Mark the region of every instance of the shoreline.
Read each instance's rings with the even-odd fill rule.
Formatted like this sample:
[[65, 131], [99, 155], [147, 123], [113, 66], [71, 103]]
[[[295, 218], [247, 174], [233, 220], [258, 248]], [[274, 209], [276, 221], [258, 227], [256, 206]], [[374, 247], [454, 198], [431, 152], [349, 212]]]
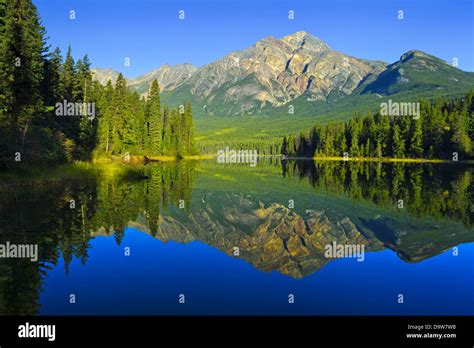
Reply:
[[[339, 156], [325, 156], [303, 157], [289, 157], [282, 155], [259, 155], [256, 157], [265, 158], [269, 158], [271, 157], [289, 160], [304, 160], [346, 162], [350, 161], [361, 162], [401, 163], [451, 163], [474, 164], [474, 160], [463, 160], [455, 161], [444, 159], [411, 158], [400, 158], [384, 157], [380, 158], [376, 157], [350, 157], [346, 158]], [[161, 155], [157, 156], [147, 156], [143, 155], [137, 156], [130, 156], [129, 160], [125, 161], [123, 157], [116, 156], [108, 157], [99, 157], [94, 159], [89, 163], [115, 163], [119, 162], [133, 164], [152, 162], [171, 162], [181, 160], [208, 160], [217, 157], [217, 154], [203, 154], [201, 155], [186, 155], [179, 159], [174, 156]]]
[[[150, 162], [169, 162], [176, 161], [180, 160], [175, 156], [163, 155], [156, 156], [137, 155], [129, 156], [128, 160], [125, 160], [124, 156], [109, 156], [111, 157], [100, 156], [92, 159], [89, 163], [119, 163], [134, 164]], [[210, 159], [216, 157], [213, 155], [186, 155], [180, 159], [189, 160], [197, 160]]]
[[315, 160], [330, 161], [342, 161], [344, 162], [349, 161], [372, 162], [380, 162], [387, 163], [392, 162], [392, 163], [396, 162], [403, 163], [468, 163], [471, 161], [453, 161], [441, 159], [412, 158], [396, 158], [386, 157], [382, 158], [372, 157], [348, 157], [348, 158], [333, 156], [316, 156], [311, 159]]

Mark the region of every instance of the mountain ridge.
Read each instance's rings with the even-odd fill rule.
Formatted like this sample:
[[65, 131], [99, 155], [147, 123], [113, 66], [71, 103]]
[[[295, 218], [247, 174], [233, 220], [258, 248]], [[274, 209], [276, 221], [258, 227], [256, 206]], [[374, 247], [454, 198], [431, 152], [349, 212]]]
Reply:
[[[401, 92], [412, 91], [427, 91], [438, 89], [474, 88], [474, 73], [465, 72], [450, 65], [439, 58], [418, 50], [411, 50], [402, 54], [399, 60], [390, 64], [383, 62], [357, 58], [332, 49], [322, 40], [304, 31], [299, 31], [279, 39], [269, 35], [244, 49], [232, 52], [208, 64], [198, 67], [188, 63], [172, 65], [166, 64], [127, 81], [130, 88], [145, 96], [153, 79], [157, 79], [163, 92], [163, 98], [171, 104], [178, 104], [185, 100], [192, 100], [198, 107], [200, 113], [205, 114], [225, 116], [256, 113], [283, 106], [303, 96], [309, 101], [321, 101], [325, 102], [342, 97], [364, 94], [392, 95]], [[115, 78], [119, 74], [110, 69], [93, 69], [95, 79], [104, 84], [106, 79]]]

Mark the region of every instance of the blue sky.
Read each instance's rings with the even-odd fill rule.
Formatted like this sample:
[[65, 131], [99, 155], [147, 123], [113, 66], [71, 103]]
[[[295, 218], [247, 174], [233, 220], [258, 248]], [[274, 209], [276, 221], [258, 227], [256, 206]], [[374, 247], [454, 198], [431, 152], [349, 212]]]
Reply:
[[[409, 49], [419, 49], [451, 62], [454, 56], [458, 59], [460, 69], [474, 71], [474, 2], [470, 0], [361, 0], [284, 0], [126, 0], [32, 0], [38, 8], [49, 37], [49, 42], [53, 47], [59, 46], [63, 52], [71, 45], [75, 58], [88, 54], [94, 67], [111, 68], [122, 72], [128, 77], [136, 76], [163, 64], [191, 63], [198, 66], [209, 63], [233, 51], [246, 48], [262, 38], [271, 35], [279, 38], [297, 31], [304, 30], [320, 38], [334, 49], [359, 58], [393, 62]], [[178, 20], [179, 10], [185, 10], [185, 20]], [[294, 10], [295, 20], [288, 20], [288, 10]], [[76, 20], [69, 19], [69, 10], [76, 11]], [[404, 10], [404, 20], [397, 19], [398, 10]], [[130, 67], [124, 67], [125, 56], [130, 58]]]

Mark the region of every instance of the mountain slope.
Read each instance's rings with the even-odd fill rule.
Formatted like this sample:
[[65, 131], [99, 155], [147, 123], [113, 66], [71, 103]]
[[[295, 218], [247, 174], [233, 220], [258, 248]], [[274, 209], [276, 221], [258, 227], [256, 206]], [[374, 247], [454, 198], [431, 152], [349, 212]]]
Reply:
[[402, 55], [400, 60], [388, 66], [374, 81], [370, 83], [363, 89], [361, 93], [377, 93], [386, 95], [390, 95], [401, 92], [440, 89], [447, 91], [453, 89], [474, 88], [474, 73], [465, 72], [454, 67], [442, 60], [433, 56], [417, 50], [412, 50]]
[[95, 68], [97, 69], [92, 69], [93, 79], [96, 80], [103, 85], [107, 84], [109, 80], [111, 80], [113, 84], [114, 84], [119, 74], [120, 73], [112, 69], [101, 69]]
[[189, 79], [198, 68], [190, 64], [179, 64], [173, 66], [166, 64], [148, 73], [139, 76], [128, 81], [128, 86], [141, 94], [145, 94], [148, 90], [153, 80], [156, 79], [160, 86], [161, 90], [173, 90]]

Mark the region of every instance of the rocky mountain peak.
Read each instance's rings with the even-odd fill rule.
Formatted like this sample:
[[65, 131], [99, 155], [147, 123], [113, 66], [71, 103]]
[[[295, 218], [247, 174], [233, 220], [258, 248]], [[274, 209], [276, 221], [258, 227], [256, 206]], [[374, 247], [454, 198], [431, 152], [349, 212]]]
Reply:
[[326, 43], [317, 37], [310, 34], [304, 31], [299, 31], [292, 34], [283, 37], [282, 40], [290, 45], [294, 49], [300, 49], [304, 48], [309, 49], [315, 51], [326, 51], [331, 49]]
[[400, 58], [401, 63], [402, 62], [405, 62], [412, 59], [420, 58], [425, 59], [429, 59], [434, 58], [429, 55], [421, 51], [417, 50], [410, 50], [402, 55]]

